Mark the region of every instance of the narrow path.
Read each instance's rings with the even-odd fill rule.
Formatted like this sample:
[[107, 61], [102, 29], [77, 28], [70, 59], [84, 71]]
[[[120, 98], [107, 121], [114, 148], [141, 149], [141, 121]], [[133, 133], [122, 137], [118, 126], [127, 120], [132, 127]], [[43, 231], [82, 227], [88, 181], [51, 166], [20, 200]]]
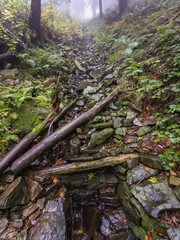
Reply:
[[[81, 126], [69, 136], [55, 145], [52, 149], [48, 150], [29, 167], [21, 176], [17, 177], [7, 172], [0, 178], [5, 186], [0, 197], [0, 214], [4, 217], [0, 218], [0, 232], [2, 239], [21, 240], [66, 240], [93, 240], [138, 240], [151, 239], [151, 235], [155, 234], [162, 239], [168, 239], [165, 227], [161, 225], [164, 221], [170, 234], [172, 227], [176, 227], [180, 206], [178, 199], [178, 190], [174, 189], [176, 181], [163, 173], [159, 158], [152, 156], [142, 156], [128, 161], [115, 166], [113, 162], [110, 167], [64, 175], [41, 176], [37, 174], [29, 174], [31, 169], [35, 172], [36, 170], [74, 162], [99, 161], [103, 158], [118, 156], [122, 154], [137, 153], [154, 153], [154, 144], [151, 138], [151, 133], [154, 122], [150, 119], [148, 111], [144, 111], [141, 99], [137, 102], [135, 97], [137, 93], [135, 88], [124, 89], [131, 98], [126, 96], [124, 92], [120, 94], [99, 114], [93, 118], [88, 123]], [[75, 64], [74, 73], [62, 83], [62, 96], [72, 101], [78, 94], [80, 98], [75, 107], [67, 113], [63, 119], [59, 121], [58, 127], [63, 126], [93, 106], [108, 95], [119, 83], [117, 78], [113, 76], [114, 66], [106, 60], [106, 53], [100, 53], [91, 40], [83, 38], [78, 47], [74, 52], [73, 60]], [[174, 220], [168, 225], [167, 217]]]

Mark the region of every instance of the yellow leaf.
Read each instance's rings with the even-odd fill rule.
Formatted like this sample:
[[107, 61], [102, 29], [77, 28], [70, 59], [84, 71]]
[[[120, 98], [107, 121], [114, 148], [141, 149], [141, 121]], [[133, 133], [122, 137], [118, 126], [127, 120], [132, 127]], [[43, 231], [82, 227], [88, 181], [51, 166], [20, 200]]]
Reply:
[[142, 200], [146, 200], [146, 196], [142, 196], [141, 198]]
[[91, 172], [91, 173], [88, 174], [88, 176], [89, 180], [95, 175]]
[[156, 183], [157, 181], [158, 180], [154, 177], [150, 177], [150, 179], [148, 181], [152, 183]]
[[174, 167], [175, 165], [175, 163], [169, 163], [169, 166]]

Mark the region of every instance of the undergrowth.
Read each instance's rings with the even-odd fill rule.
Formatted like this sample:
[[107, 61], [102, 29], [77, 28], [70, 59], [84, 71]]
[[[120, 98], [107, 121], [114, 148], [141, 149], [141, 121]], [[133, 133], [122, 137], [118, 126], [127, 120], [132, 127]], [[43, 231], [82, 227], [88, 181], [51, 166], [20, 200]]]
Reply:
[[156, 119], [156, 125], [154, 128], [155, 143], [163, 139], [170, 142], [171, 147], [165, 150], [164, 154], [159, 155], [162, 161], [162, 165], [168, 170], [173, 166], [173, 163], [179, 161], [179, 147], [180, 139], [179, 122], [180, 100], [179, 96], [180, 90], [180, 84], [178, 81], [180, 77], [180, 34], [179, 25], [180, 19], [179, 14], [180, 2], [177, 0], [165, 1], [158, 5], [141, 9], [134, 13], [127, 14], [122, 17], [120, 21], [109, 23], [108, 25], [103, 23], [95, 27], [89, 28], [88, 34], [93, 36], [94, 40], [99, 48], [107, 53], [107, 59], [115, 65], [114, 77], [120, 79], [120, 83], [124, 88], [129, 86], [138, 87], [137, 93], [150, 97], [148, 101], [148, 105], [152, 105], [154, 110], [152, 111], [151, 116]]

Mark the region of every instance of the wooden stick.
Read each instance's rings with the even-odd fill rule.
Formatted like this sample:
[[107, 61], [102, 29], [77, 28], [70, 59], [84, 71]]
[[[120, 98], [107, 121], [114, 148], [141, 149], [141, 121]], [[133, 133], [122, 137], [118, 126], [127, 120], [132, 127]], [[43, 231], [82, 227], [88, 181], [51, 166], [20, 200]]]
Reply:
[[[44, 122], [43, 122], [41, 130], [34, 134], [33, 131], [32, 131], [25, 136], [11, 151], [7, 153], [7, 154], [0, 162], [0, 174], [9, 166], [18, 155], [22, 153], [37, 136], [44, 130], [49, 127], [50, 123], [50, 117], [48, 116]], [[73, 102], [66, 106], [52, 121], [54, 123], [56, 122], [65, 115], [66, 112], [76, 103], [79, 98], [76, 98]]]
[[76, 172], [90, 170], [104, 167], [117, 165], [124, 162], [137, 158], [139, 158], [139, 155], [137, 154], [123, 154], [116, 157], [109, 157], [94, 161], [84, 162], [79, 162], [67, 164], [65, 164], [54, 167], [47, 168], [43, 170], [38, 171], [30, 172], [30, 175], [46, 175], [53, 174], [51, 175], [58, 174], [65, 174], [74, 173]]
[[58, 142], [64, 138], [81, 125], [85, 123], [95, 116], [97, 114], [118, 94], [120, 88], [116, 88], [115, 90], [111, 92], [111, 94], [103, 100], [95, 105], [95, 106], [75, 119], [56, 131], [36, 145], [22, 156], [19, 158], [12, 164], [11, 169], [14, 174], [17, 174], [24, 170], [27, 167], [34, 161], [46, 150], [50, 148], [56, 144]]

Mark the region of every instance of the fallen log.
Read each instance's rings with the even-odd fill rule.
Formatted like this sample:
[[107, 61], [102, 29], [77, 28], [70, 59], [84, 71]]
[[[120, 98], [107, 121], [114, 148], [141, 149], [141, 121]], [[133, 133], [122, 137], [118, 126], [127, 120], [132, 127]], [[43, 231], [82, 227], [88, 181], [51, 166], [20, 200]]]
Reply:
[[66, 160], [68, 162], [80, 162], [91, 161], [95, 160], [93, 156], [84, 156], [80, 157], [67, 159], [63, 159]]
[[92, 108], [64, 126], [40, 142], [14, 162], [11, 167], [11, 171], [15, 174], [19, 173], [27, 167], [34, 161], [46, 150], [50, 148], [58, 142], [64, 138], [81, 125], [88, 121], [101, 111], [118, 93], [119, 92], [119, 88], [117, 88], [109, 94], [105, 99], [98, 103]]
[[0, 161], [0, 174], [9, 166], [18, 155], [22, 153], [37, 136], [41, 134], [40, 133], [46, 129], [51, 125], [52, 125], [60, 120], [66, 113], [68, 111], [72, 108], [79, 98], [76, 98], [74, 101], [69, 104], [64, 108], [61, 111], [58, 115], [57, 114], [51, 122], [50, 120], [50, 116], [47, 117], [43, 123], [41, 127], [37, 133], [33, 133], [33, 131], [32, 131], [25, 136], [8, 154]]
[[56, 175], [62, 174], [66, 174], [89, 170], [101, 168], [103, 167], [114, 166], [127, 161], [130, 160], [134, 159], [139, 158], [139, 155], [137, 154], [123, 154], [116, 157], [109, 157], [94, 161], [84, 162], [79, 162], [67, 164], [65, 164], [54, 167], [47, 168], [39, 171], [36, 171], [30, 172], [30, 175], [51, 175], [58, 174]]

